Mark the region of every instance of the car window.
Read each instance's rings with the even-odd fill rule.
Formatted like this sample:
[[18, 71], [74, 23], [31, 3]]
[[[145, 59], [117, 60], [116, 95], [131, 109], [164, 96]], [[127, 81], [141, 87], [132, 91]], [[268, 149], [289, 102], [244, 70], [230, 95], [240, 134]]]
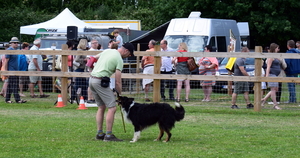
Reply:
[[67, 40], [68, 39], [63, 40], [51, 39], [42, 39], [41, 41], [41, 45], [40, 49], [51, 48], [51, 46], [56, 46], [56, 49], [61, 49], [61, 45], [64, 44], [66, 44]]
[[253, 58], [246, 58], [245, 64], [248, 65], [254, 65], [255, 61], [255, 59]]
[[228, 58], [226, 56], [222, 61], [220, 65], [226, 65], [228, 61]]
[[174, 50], [177, 50], [178, 46], [181, 42], [185, 42], [186, 43], [188, 48], [188, 52], [203, 52], [208, 39], [208, 36], [204, 36], [188, 35], [171, 35], [169, 36], [165, 36], [164, 39], [168, 41], [168, 47], [169, 47]]

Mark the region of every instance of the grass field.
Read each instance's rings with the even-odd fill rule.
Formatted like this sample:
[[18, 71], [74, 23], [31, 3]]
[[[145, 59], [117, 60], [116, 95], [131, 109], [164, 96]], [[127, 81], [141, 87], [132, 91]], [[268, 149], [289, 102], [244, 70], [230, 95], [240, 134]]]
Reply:
[[[172, 131], [172, 137], [170, 142], [166, 143], [152, 141], [158, 136], [158, 127], [154, 126], [147, 129], [141, 133], [141, 137], [139, 141], [135, 143], [129, 143], [133, 136], [133, 125], [126, 123], [126, 134], [124, 131], [120, 111], [117, 111], [113, 132], [119, 138], [124, 139], [124, 142], [104, 142], [95, 140], [96, 129], [95, 116], [97, 108], [90, 108], [87, 110], [76, 110], [77, 104], [69, 104], [65, 107], [61, 108], [56, 108], [53, 104], [57, 98], [57, 93], [46, 93], [52, 96], [48, 98], [36, 98], [24, 97], [28, 102], [24, 104], [8, 104], [4, 103], [4, 97], [0, 101], [0, 157], [28, 157], [32, 158], [39, 157], [84, 157], [88, 158], [97, 157], [162, 157], [166, 158], [183, 157], [251, 157], [259, 158], [272, 157], [298, 157], [300, 150], [298, 147], [300, 141], [299, 124], [300, 110], [299, 104], [279, 104], [283, 110], [273, 110], [271, 105], [266, 105], [261, 112], [256, 112], [252, 109], [247, 109], [242, 95], [239, 95], [237, 102], [241, 109], [235, 110], [230, 109], [231, 103], [231, 98], [226, 94], [222, 94], [212, 93], [212, 102], [201, 102], [203, 94], [201, 89], [191, 89], [190, 102], [186, 103], [182, 103], [186, 110], [185, 118], [181, 122], [177, 122], [175, 127]], [[127, 93], [122, 94], [136, 98], [138, 102], [142, 102], [144, 94]], [[283, 86], [282, 101], [286, 101], [288, 98], [287, 86]], [[251, 94], [249, 99], [253, 101], [253, 94]], [[24, 93], [29, 96], [28, 92]]]
[[[172, 131], [173, 135], [170, 142], [166, 143], [153, 141], [156, 137], [158, 133], [158, 127], [154, 126], [147, 129], [141, 133], [141, 137], [139, 141], [135, 143], [129, 142], [133, 136], [133, 125], [126, 123], [126, 133], [124, 132], [119, 108], [116, 114], [116, 118], [113, 131], [118, 138], [124, 139], [124, 142], [106, 142], [94, 140], [96, 132], [95, 116], [96, 108], [90, 108], [87, 110], [76, 110], [77, 105], [73, 104], [62, 108], [55, 108], [52, 100], [35, 98], [24, 104], [6, 104], [2, 100], [0, 106], [0, 120], [1, 124], [0, 137], [0, 157], [29, 157], [33, 158], [38, 157], [83, 157], [87, 158], [94, 157], [165, 157], [169, 158], [180, 157], [251, 157], [259, 158], [272, 157], [299, 157], [300, 149], [297, 147], [300, 142], [300, 126], [298, 105], [281, 105], [285, 110], [273, 110], [270, 105], [266, 106], [261, 112], [255, 112], [244, 107], [238, 110], [234, 110], [230, 109], [230, 99], [225, 97], [223, 102], [218, 100], [207, 103], [196, 102], [182, 103], [186, 110], [186, 116], [181, 122], [177, 122], [175, 127]], [[55, 98], [54, 93], [51, 97]]]

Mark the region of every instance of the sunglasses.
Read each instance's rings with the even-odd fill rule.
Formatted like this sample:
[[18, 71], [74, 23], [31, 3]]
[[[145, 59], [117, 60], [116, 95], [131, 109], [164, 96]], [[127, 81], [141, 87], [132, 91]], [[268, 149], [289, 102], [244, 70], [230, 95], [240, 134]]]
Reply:
[[18, 42], [11, 42], [14, 44], [18, 44]]

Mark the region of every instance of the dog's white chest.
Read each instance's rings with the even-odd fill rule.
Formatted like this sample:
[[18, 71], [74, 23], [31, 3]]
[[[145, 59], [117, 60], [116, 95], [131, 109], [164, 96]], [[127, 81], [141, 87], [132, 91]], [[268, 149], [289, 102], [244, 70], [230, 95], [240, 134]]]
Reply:
[[132, 103], [129, 108], [128, 112], [124, 109], [126, 108], [122, 108], [123, 117], [126, 122], [131, 123], [132, 123], [130, 119], [129, 120], [128, 116], [130, 112], [130, 109], [134, 106], [135, 102], [132, 102]]

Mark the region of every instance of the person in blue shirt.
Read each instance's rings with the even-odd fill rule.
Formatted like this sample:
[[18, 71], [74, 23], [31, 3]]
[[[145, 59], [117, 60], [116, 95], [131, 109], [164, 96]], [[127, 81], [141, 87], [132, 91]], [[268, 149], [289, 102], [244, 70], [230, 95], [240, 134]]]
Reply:
[[[19, 57], [19, 71], [28, 71], [28, 68], [29, 60], [27, 56], [23, 54], [20, 54]], [[20, 76], [19, 79], [19, 94], [21, 97], [25, 97], [25, 95], [23, 93], [23, 87], [24, 85], [29, 83], [29, 76]], [[23, 42], [22, 45], [22, 50], [29, 50], [29, 43], [25, 42]]]
[[[11, 94], [14, 94], [15, 101], [18, 103], [25, 103], [28, 101], [24, 100], [21, 100], [18, 92], [19, 88], [18, 86], [19, 84], [19, 76], [9, 76], [8, 79], [8, 87], [5, 99], [6, 104], [7, 103], [13, 103], [11, 100]], [[6, 54], [5, 57], [6, 59], [4, 71], [19, 71], [18, 56], [17, 54]], [[10, 42], [11, 46], [6, 50], [16, 50], [18, 47], [19, 41], [17, 37], [12, 37]]]
[[[285, 59], [286, 65], [287, 63], [287, 68], [285, 69], [286, 77], [298, 77], [298, 75], [300, 72], [300, 66], [299, 68], [300, 63], [300, 59]], [[296, 94], [295, 83], [286, 83], [288, 84], [289, 96], [289, 101], [285, 103], [295, 103], [297, 102], [296, 98]], [[299, 51], [295, 49], [295, 44], [294, 40], [289, 40], [288, 42], [287, 40], [287, 45], [288, 51], [285, 53], [300, 53]]]
[[114, 38], [115, 36], [115, 41], [113, 43], [118, 45], [118, 49], [119, 47], [120, 49], [123, 44], [123, 39], [121, 35], [119, 34], [119, 30], [117, 29], [116, 28], [113, 32]]

